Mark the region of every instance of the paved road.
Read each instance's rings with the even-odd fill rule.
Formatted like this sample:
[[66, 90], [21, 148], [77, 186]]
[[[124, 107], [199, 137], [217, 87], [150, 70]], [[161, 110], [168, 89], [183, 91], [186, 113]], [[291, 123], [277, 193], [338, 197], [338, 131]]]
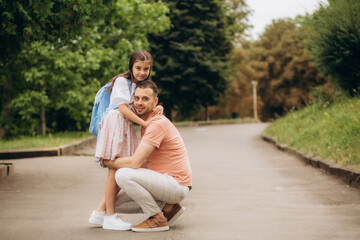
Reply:
[[[304, 165], [297, 159], [278, 150], [272, 145], [261, 140], [260, 135], [266, 124], [240, 124], [217, 126], [182, 128], [180, 130], [189, 152], [194, 176], [194, 188], [182, 204], [188, 209], [169, 232], [143, 234], [128, 232], [107, 231], [100, 228], [95, 228], [87, 223], [90, 212], [96, 205], [103, 193], [106, 171], [96, 166], [92, 161], [92, 157], [81, 156], [67, 157], [58, 157], [15, 160], [15, 176], [0, 179], [0, 239], [28, 239], [87, 239], [192, 239], [196, 240], [209, 239], [289, 240], [336, 239], [343, 240], [360, 239], [360, 191], [347, 186], [341, 181], [318, 170]], [[129, 219], [138, 222], [141, 216]]]

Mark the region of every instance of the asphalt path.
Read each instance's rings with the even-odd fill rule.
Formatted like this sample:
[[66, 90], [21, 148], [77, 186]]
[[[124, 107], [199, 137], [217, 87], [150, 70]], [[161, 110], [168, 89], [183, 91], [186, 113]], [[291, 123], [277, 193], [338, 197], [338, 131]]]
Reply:
[[[92, 156], [48, 157], [14, 160], [10, 162], [15, 162], [15, 175], [0, 179], [0, 240], [14, 239], [18, 240], [67, 239], [177, 239], [224, 239], [309, 240], [313, 239], [340, 240], [360, 240], [360, 191], [347, 186], [339, 179], [304, 164], [296, 158], [281, 151], [272, 145], [262, 140], [260, 136], [267, 124], [237, 124], [227, 125], [179, 128], [188, 150], [193, 172], [193, 189], [182, 203], [186, 208], [185, 212], [178, 220], [175, 226], [166, 232], [156, 233], [139, 233], [105, 230], [91, 226], [87, 221], [90, 214], [97, 204], [103, 194], [107, 171], [94, 164]], [[141, 221], [142, 215], [130, 216], [125, 214], [124, 218], [134, 223]], [[87, 149], [81, 153], [93, 154], [93, 149]]]

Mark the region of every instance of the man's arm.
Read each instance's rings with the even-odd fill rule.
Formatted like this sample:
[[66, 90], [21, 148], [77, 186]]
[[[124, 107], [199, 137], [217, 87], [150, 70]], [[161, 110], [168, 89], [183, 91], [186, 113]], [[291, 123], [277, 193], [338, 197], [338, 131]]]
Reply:
[[118, 158], [113, 161], [108, 160], [104, 161], [105, 166], [109, 168], [113, 168], [118, 169], [124, 167], [132, 168], [136, 169], [141, 167], [147, 158], [153, 151], [155, 147], [147, 143], [145, 143], [141, 142], [137, 148], [133, 156], [129, 157], [126, 157]]

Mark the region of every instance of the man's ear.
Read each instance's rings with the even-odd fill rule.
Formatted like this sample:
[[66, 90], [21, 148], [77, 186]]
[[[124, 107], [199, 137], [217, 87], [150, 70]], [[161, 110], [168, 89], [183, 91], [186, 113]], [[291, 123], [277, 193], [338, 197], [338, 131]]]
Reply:
[[157, 96], [154, 100], [155, 105], [154, 105], [155, 107], [158, 103], [158, 98]]

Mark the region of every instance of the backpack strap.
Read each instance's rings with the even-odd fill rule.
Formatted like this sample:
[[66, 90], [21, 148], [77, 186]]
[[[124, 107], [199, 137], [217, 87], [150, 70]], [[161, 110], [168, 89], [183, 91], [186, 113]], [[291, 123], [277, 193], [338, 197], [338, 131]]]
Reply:
[[132, 84], [131, 80], [127, 79], [129, 87], [130, 94], [131, 96], [132, 88]]

